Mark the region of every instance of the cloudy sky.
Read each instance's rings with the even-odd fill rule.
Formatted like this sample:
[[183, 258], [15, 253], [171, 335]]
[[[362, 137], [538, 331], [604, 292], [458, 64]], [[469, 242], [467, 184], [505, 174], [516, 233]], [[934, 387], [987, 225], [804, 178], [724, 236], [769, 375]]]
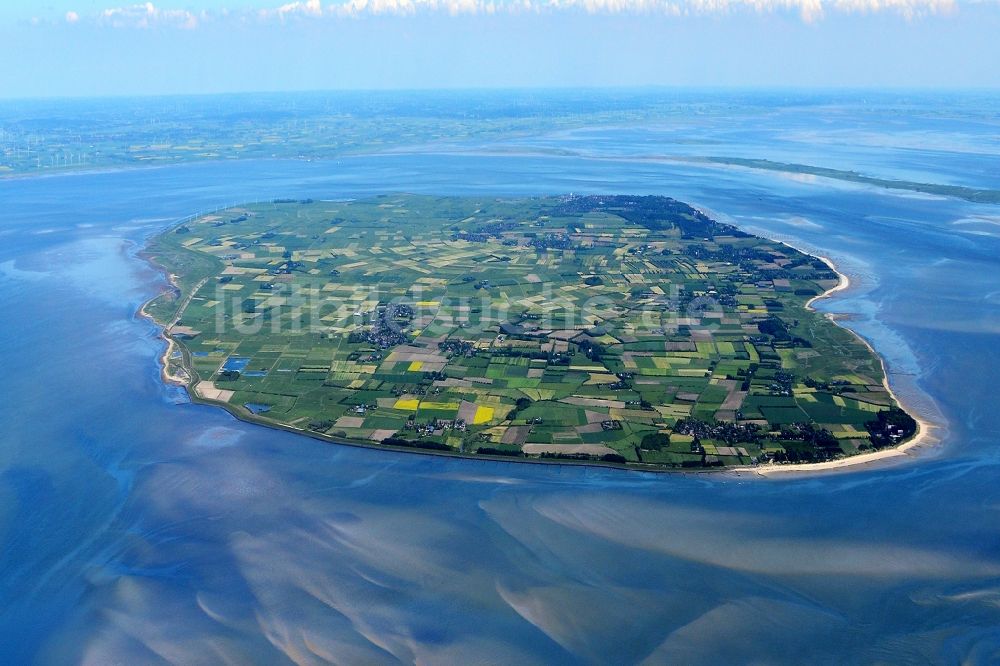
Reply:
[[66, 96], [328, 89], [655, 85], [685, 86], [938, 87], [1000, 87], [1000, 3], [996, 0], [535, 0], [304, 0], [284, 4], [262, 0], [164, 0], [155, 3], [115, 4], [113, 0], [2, 0], [0, 7], [0, 97]]

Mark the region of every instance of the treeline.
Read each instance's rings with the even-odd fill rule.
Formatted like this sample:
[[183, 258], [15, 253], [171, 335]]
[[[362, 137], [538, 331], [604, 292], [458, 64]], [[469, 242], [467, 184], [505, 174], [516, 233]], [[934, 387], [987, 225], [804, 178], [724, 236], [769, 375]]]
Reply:
[[550, 214], [558, 216], [578, 216], [589, 212], [600, 211], [620, 216], [628, 221], [654, 231], [677, 227], [684, 237], [710, 238], [720, 234], [746, 238], [747, 234], [729, 225], [721, 224], [687, 204], [668, 197], [615, 195], [616, 196], [588, 196], [568, 198], [552, 209]]
[[488, 455], [512, 457], [524, 457], [524, 452], [518, 449], [510, 448], [480, 447], [475, 451], [479, 454]]
[[444, 451], [453, 451], [454, 449], [446, 444], [431, 440], [410, 440], [394, 437], [389, 437], [381, 440], [381, 444], [388, 446], [414, 448]]
[[877, 413], [877, 418], [864, 424], [870, 435], [870, 439], [875, 449], [887, 447], [916, 435], [917, 423], [915, 419], [897, 406]]
[[599, 456], [592, 455], [584, 453], [568, 453], [542, 452], [539, 457], [543, 459], [559, 459], [585, 461], [596, 461], [614, 463], [626, 463], [627, 459], [623, 456], [619, 454], [606, 454]]

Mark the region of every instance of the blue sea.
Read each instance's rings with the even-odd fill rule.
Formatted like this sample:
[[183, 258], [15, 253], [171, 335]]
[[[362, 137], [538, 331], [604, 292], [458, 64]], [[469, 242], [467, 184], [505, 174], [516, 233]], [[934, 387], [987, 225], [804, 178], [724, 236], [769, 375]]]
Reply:
[[[660, 90], [658, 112], [635, 116], [622, 92], [608, 112], [575, 126], [545, 120], [587, 100], [542, 106], [533, 130], [306, 160], [239, 160], [0, 179], [0, 663], [177, 664], [386, 663], [999, 663], [1000, 647], [1000, 206], [807, 176], [693, 162], [691, 157], [746, 157], [850, 170], [877, 177], [1000, 189], [1000, 97], [989, 95], [713, 93], [709, 98]], [[896, 462], [853, 472], [763, 479], [751, 474], [648, 474], [593, 468], [450, 459], [336, 446], [239, 422], [221, 410], [189, 403], [183, 390], [161, 383], [158, 359], [165, 347], [156, 327], [135, 312], [164, 286], [164, 277], [136, 256], [146, 239], [184, 216], [240, 201], [282, 197], [343, 198], [395, 191], [443, 194], [651, 193], [683, 199], [743, 228], [831, 257], [852, 278], [853, 288], [819, 305], [869, 341], [885, 359], [892, 385], [909, 408], [935, 423], [940, 443]], [[430, 118], [468, 104], [485, 123], [512, 111], [477, 94], [430, 98], [414, 110]]]

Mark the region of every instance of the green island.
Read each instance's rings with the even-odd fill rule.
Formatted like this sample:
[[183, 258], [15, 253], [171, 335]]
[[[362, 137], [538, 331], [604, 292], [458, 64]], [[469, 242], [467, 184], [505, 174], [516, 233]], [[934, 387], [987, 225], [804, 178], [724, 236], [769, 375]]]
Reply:
[[460, 455], [689, 469], [776, 463], [823, 462], [897, 445], [916, 435], [918, 423], [900, 408], [887, 387], [881, 361], [861, 339], [809, 307], [810, 301], [839, 285], [839, 277], [828, 263], [782, 244], [745, 233], [672, 198], [649, 196], [572, 196], [533, 198], [460, 198], [393, 194], [357, 201], [275, 200], [194, 217], [150, 240], [146, 255], [171, 274], [173, 286], [145, 306], [144, 311], [162, 326], [170, 343], [164, 358], [164, 375], [187, 386], [193, 400], [219, 405], [241, 418], [337, 442]]

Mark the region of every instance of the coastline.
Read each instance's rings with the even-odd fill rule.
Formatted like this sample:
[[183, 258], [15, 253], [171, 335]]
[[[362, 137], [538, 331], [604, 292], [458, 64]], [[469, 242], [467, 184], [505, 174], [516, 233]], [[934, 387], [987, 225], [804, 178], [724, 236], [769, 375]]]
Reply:
[[[913, 452], [941, 442], [933, 433], [941, 426], [925, 418], [902, 401], [890, 385], [885, 360], [868, 341], [854, 331], [839, 324], [837, 313], [823, 313], [827, 319], [854, 335], [878, 359], [882, 369], [883, 384], [891, 398], [917, 422], [915, 435], [897, 446], [823, 462], [782, 464], [770, 463], [717, 468], [691, 469], [670, 468], [639, 463], [620, 463], [586, 460], [534, 458], [490, 455], [386, 445], [376, 442], [336, 438], [266, 419], [240, 409], [235, 405], [205, 397], [198, 391], [198, 377], [188, 366], [183, 347], [168, 331], [173, 324], [163, 324], [146, 311], [146, 307], [164, 293], [165, 289], [148, 300], [138, 309], [137, 314], [149, 320], [160, 329], [159, 335], [168, 345], [159, 358], [161, 380], [165, 383], [184, 387], [192, 402], [221, 408], [237, 419], [249, 423], [306, 436], [327, 443], [370, 449], [473, 460], [525, 464], [562, 465], [662, 474], [699, 474], [730, 475], [742, 478], [749, 474], [762, 479], [850, 472], [914, 460]], [[828, 257], [796, 247], [787, 241], [771, 238], [769, 239], [824, 262], [838, 277], [837, 284], [806, 302], [805, 308], [816, 312], [815, 303], [852, 287], [851, 277], [839, 270], [834, 262]], [[144, 250], [137, 255], [166, 276], [170, 288], [183, 296], [176, 276]], [[170, 362], [176, 351], [180, 351], [182, 375], [170, 373]], [[203, 279], [185, 299], [191, 299], [204, 284]]]
[[169, 362], [176, 350], [182, 349], [168, 332], [169, 326], [162, 324], [146, 310], [147, 306], [171, 289], [178, 294], [182, 294], [177, 280], [178, 276], [174, 274], [158, 262], [142, 248], [136, 255], [166, 277], [170, 287], [163, 289], [156, 295], [144, 302], [136, 312], [139, 316], [148, 320], [160, 329], [158, 337], [166, 343], [166, 347], [158, 359], [160, 366], [160, 377], [164, 383], [185, 387], [190, 396], [190, 380], [171, 373]]
[[[892, 462], [899, 463], [914, 459], [913, 451], [927, 448], [941, 441], [934, 434], [941, 426], [930, 421], [902, 400], [890, 384], [887, 366], [884, 357], [876, 351], [869, 341], [851, 329], [841, 326], [857, 338], [880, 361], [883, 377], [883, 385], [892, 399], [917, 422], [917, 431], [912, 437], [896, 446], [828, 461], [812, 463], [792, 464], [779, 464], [771, 463], [752, 466], [734, 467], [724, 470], [739, 475], [749, 473], [766, 478], [793, 475], [809, 475], [850, 471], [859, 467], [869, 469]], [[771, 239], [805, 254], [821, 260], [838, 276], [838, 284], [809, 300], [805, 305], [809, 310], [816, 311], [815, 303], [851, 288], [852, 283], [848, 275], [840, 271], [834, 261], [826, 256], [804, 250], [782, 240]], [[825, 317], [839, 327], [838, 314], [824, 313]]]

